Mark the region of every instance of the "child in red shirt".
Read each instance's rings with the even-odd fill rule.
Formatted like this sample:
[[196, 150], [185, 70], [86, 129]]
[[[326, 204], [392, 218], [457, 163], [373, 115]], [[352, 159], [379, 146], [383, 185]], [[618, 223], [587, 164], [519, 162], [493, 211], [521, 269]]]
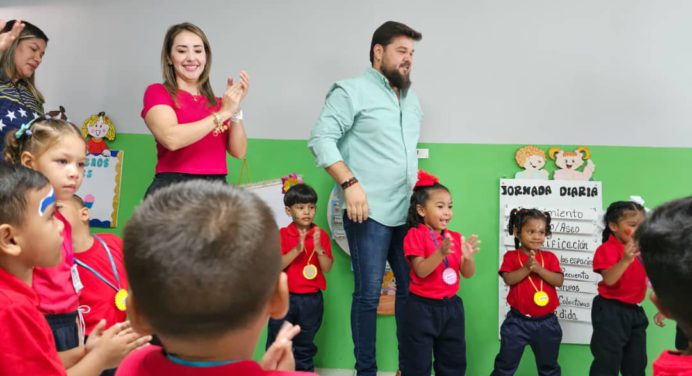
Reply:
[[[692, 196], [672, 201], [659, 207], [644, 221], [636, 232], [635, 237], [641, 251], [644, 266], [652, 284], [653, 291], [650, 295], [651, 300], [664, 315], [677, 321], [678, 326], [688, 338], [692, 338], [692, 271]], [[653, 365], [653, 376], [692, 375], [692, 341], [688, 340], [686, 350], [672, 351], [664, 351]]]
[[[80, 294], [79, 301], [79, 308], [84, 318], [85, 332], [87, 338], [102, 319], [106, 321], [106, 327], [126, 321], [125, 302], [128, 285], [122, 255], [122, 241], [117, 235], [105, 233], [91, 236], [89, 224], [89, 210], [79, 196], [74, 195], [70, 200], [60, 201], [60, 211], [72, 226], [72, 240], [75, 254], [74, 259], [78, 267], [80, 279], [84, 287]], [[102, 372], [101, 376], [115, 375], [115, 369]]]
[[456, 295], [459, 288], [459, 272], [466, 278], [472, 277], [475, 271], [474, 255], [478, 252], [479, 242], [475, 234], [466, 242], [459, 233], [449, 230], [448, 226], [452, 216], [452, 201], [450, 192], [446, 187], [439, 183], [437, 178], [423, 171], [419, 171], [419, 175], [411, 200], [407, 222], [410, 228], [404, 239], [404, 253], [411, 266], [409, 290], [410, 294], [401, 317], [401, 370], [403, 375], [430, 375], [434, 356], [434, 367], [436, 376], [457, 375], [464, 375], [466, 370], [466, 354], [465, 331], [463, 301]]
[[158, 189], [145, 199], [127, 223], [123, 238], [124, 259], [130, 288], [127, 304], [128, 316], [135, 327], [145, 332], [156, 333], [163, 347], [152, 345], [132, 353], [118, 366], [117, 375], [133, 376], [218, 375], [316, 375], [291, 370], [295, 367], [291, 348], [292, 338], [300, 331], [299, 327], [286, 323], [259, 364], [251, 360], [261, 333], [269, 318], [282, 318], [288, 310], [288, 291], [286, 274], [282, 273], [279, 232], [271, 210], [258, 196], [248, 191], [218, 182], [194, 180]]
[[288, 226], [280, 229], [280, 234], [283, 270], [287, 274], [290, 299], [289, 310], [286, 316], [279, 320], [270, 319], [268, 324], [267, 349], [273, 343], [284, 321], [300, 326], [301, 332], [293, 339], [293, 351], [297, 370], [314, 371], [313, 359], [317, 352], [314, 338], [322, 323], [323, 311], [323, 297], [321, 291], [326, 289], [325, 273], [331, 269], [333, 260], [329, 235], [313, 223], [316, 204], [318, 199], [317, 194], [308, 184], [295, 184], [287, 190], [284, 196], [285, 211], [294, 221]]
[[514, 236], [516, 250], [505, 252], [499, 272], [505, 283], [510, 286], [507, 301], [511, 308], [500, 329], [501, 344], [492, 375], [514, 375], [519, 364], [526, 345], [530, 345], [534, 353], [539, 375], [560, 375], [561, 371], [558, 362], [558, 356], [562, 333], [555, 311], [559, 304], [556, 288], [563, 285], [564, 276], [557, 257], [550, 251], [540, 249], [544, 244], [546, 236], [550, 236], [550, 214], [534, 209], [513, 209], [510, 214], [508, 229], [509, 234]]
[[590, 371], [590, 375], [616, 375], [620, 372], [625, 375], [644, 375], [647, 362], [646, 349], [646, 331], [648, 320], [644, 311], [640, 304], [645, 297], [647, 276], [639, 256], [639, 251], [632, 237], [645, 217], [644, 209], [639, 203], [628, 201], [619, 201], [611, 204], [604, 215], [603, 243], [595, 252], [593, 263], [593, 270], [602, 275], [602, 280], [598, 284], [598, 294], [594, 299], [592, 310], [592, 318], [593, 332], [590, 345], [594, 358]]
[[75, 256], [75, 261], [78, 266], [79, 274], [84, 288], [81, 292], [79, 300], [80, 306], [85, 322], [85, 334], [88, 336], [101, 319], [105, 319], [107, 327], [126, 320], [125, 303], [128, 285], [122, 254], [122, 240], [116, 235], [107, 233], [95, 235], [90, 234], [89, 219], [89, 210], [79, 196], [75, 195], [72, 199], [60, 202], [60, 210], [70, 223], [72, 227], [72, 233]]
[[31, 288], [33, 267], [48, 267], [58, 264], [61, 259], [62, 233], [63, 225], [56, 217], [56, 196], [47, 179], [37, 172], [20, 166], [12, 167], [2, 164], [0, 168], [0, 254], [0, 375], [67, 375], [65, 368], [69, 369], [71, 375], [96, 375], [103, 369], [115, 366], [125, 354], [148, 341], [148, 337], [140, 338], [125, 325], [117, 325], [102, 333], [103, 323], [95, 329], [93, 339], [80, 348], [81, 354], [73, 359], [59, 359], [51, 329], [38, 307], [38, 296]]
[[[9, 164], [21, 165], [40, 172], [50, 181], [58, 200], [67, 200], [78, 190], [83, 180], [86, 157], [85, 143], [80, 132], [75, 125], [65, 120], [64, 107], [60, 112], [54, 111], [44, 116], [29, 120], [15, 133], [7, 135], [4, 157]], [[63, 241], [61, 262], [50, 268], [37, 267], [33, 271], [32, 287], [39, 296], [39, 308], [44, 314], [52, 330], [56, 345], [61, 357], [72, 357], [73, 354], [81, 352], [78, 348], [84, 343], [79, 331], [78, 296], [82, 286], [77, 276], [77, 267], [74, 263], [71, 226], [58, 210], [57, 218], [63, 222]]]

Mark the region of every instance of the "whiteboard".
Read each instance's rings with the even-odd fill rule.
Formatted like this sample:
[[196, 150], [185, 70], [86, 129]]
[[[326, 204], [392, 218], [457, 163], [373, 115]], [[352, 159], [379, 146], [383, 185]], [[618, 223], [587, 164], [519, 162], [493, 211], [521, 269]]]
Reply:
[[268, 205], [274, 214], [274, 218], [279, 228], [288, 226], [292, 221], [291, 217], [286, 214], [285, 210], [285, 206], [283, 202], [283, 195], [282, 191], [283, 185], [281, 179], [275, 179], [266, 181], [242, 185], [240, 186], [254, 193]]
[[[560, 306], [555, 310], [563, 332], [562, 343], [589, 344], [592, 332], [591, 317], [591, 307], [593, 299], [597, 293], [597, 283], [602, 278], [592, 270], [594, 250], [601, 244], [602, 190], [601, 182], [586, 181], [501, 179], [499, 186], [500, 205], [499, 252], [498, 271], [505, 252], [515, 249], [514, 236], [508, 233], [507, 226], [510, 212], [514, 208], [536, 208], [550, 213], [552, 235], [546, 238], [543, 248], [555, 254], [559, 261], [564, 274], [563, 286], [556, 288]], [[509, 288], [499, 276], [499, 305], [498, 332], [510, 308], [506, 300]]]
[[118, 224], [118, 213], [120, 201], [121, 183], [123, 164], [124, 150], [110, 150], [109, 156], [88, 154], [85, 164], [84, 179], [77, 193], [83, 200], [85, 205], [89, 210], [89, 226], [96, 227], [115, 228]]

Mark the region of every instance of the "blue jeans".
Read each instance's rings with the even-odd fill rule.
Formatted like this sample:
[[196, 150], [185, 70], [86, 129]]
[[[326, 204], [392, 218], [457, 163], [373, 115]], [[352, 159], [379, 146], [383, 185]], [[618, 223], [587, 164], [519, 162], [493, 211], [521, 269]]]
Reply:
[[351, 312], [351, 326], [356, 362], [355, 366], [358, 375], [376, 375], [377, 370], [376, 359], [376, 330], [377, 308], [379, 301], [386, 261], [388, 261], [396, 280], [395, 318], [397, 325], [397, 339], [400, 344], [400, 318], [408, 296], [409, 274], [409, 266], [405, 259], [403, 251], [403, 240], [406, 234], [406, 225], [392, 227], [383, 225], [370, 218], [361, 223], [352, 222], [344, 212], [344, 228], [349, 246], [354, 274], [354, 289]]

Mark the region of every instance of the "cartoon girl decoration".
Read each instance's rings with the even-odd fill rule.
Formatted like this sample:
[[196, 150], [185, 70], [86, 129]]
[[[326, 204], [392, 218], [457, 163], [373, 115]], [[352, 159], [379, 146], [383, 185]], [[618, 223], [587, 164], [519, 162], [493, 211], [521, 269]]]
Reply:
[[549, 173], [543, 169], [546, 163], [546, 156], [544, 150], [532, 145], [527, 145], [517, 150], [515, 154], [515, 159], [518, 165], [525, 169], [514, 174], [516, 179], [534, 179], [547, 180]]
[[380, 297], [379, 302], [377, 308], [377, 314], [382, 315], [393, 315], [395, 312], [395, 304], [396, 282], [394, 275], [390, 268], [388, 271], [389, 266], [387, 265], [383, 279], [381, 287]]
[[[563, 150], [558, 147], [554, 147], [550, 148], [548, 153], [551, 159], [554, 159], [558, 168], [554, 173], [553, 178], [556, 180], [590, 180], [595, 169], [595, 165], [590, 158], [590, 152], [588, 148], [583, 146], [571, 151], [567, 151]], [[581, 172], [577, 169], [586, 162], [586, 165]]]
[[110, 141], [115, 140], [115, 128], [109, 117], [103, 111], [97, 114], [91, 115], [84, 123], [82, 129], [82, 135], [87, 141], [87, 152], [93, 154], [101, 154], [105, 156], [110, 156], [109, 148], [104, 138]]

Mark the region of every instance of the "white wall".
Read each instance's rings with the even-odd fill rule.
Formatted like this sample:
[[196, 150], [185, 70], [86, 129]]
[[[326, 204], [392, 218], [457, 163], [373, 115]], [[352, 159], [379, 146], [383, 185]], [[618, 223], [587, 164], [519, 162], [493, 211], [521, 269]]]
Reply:
[[165, 28], [174, 23], [188, 20], [201, 26], [210, 38], [214, 54], [212, 77], [216, 91], [222, 91], [225, 76], [246, 68], [251, 74], [251, 91], [244, 107], [250, 138], [307, 139], [331, 82], [360, 74], [368, 65], [368, 48], [373, 30], [388, 18], [405, 22], [425, 34], [416, 51], [413, 81], [426, 113], [422, 141], [460, 143], [520, 143], [612, 145], [692, 146], [692, 3], [684, 0], [582, 0], [412, 1], [251, 0], [89, 1], [69, 0], [46, 2], [31, 0], [2, 0], [0, 19], [23, 17], [40, 26], [51, 38], [45, 59], [37, 74], [38, 85], [47, 97], [47, 110], [64, 103], [72, 120], [81, 123], [89, 114], [104, 110], [114, 119], [120, 132], [147, 133], [140, 116], [142, 91], [150, 83], [160, 81], [159, 55]]

